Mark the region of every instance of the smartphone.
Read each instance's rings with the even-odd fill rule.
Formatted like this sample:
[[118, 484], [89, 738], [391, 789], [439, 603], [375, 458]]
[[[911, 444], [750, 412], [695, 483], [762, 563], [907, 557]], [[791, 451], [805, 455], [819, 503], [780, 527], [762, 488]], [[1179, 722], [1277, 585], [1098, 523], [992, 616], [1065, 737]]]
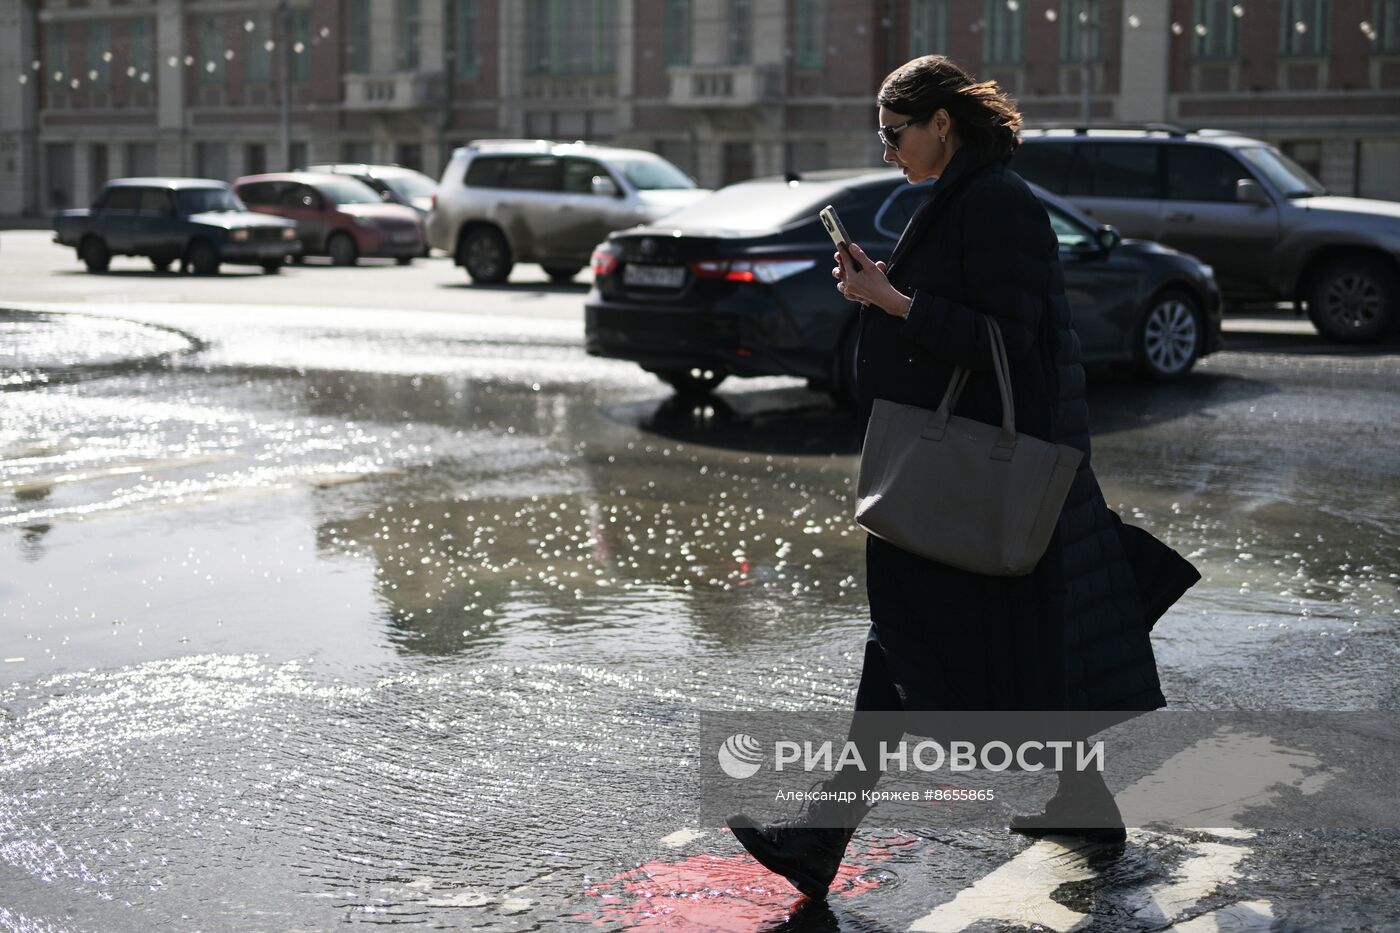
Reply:
[[850, 239], [842, 223], [833, 206], [828, 205], [819, 212], [820, 218], [830, 237], [838, 249], [843, 250], [854, 271], [859, 272], [862, 268], [858, 261], [851, 255], [849, 247]]

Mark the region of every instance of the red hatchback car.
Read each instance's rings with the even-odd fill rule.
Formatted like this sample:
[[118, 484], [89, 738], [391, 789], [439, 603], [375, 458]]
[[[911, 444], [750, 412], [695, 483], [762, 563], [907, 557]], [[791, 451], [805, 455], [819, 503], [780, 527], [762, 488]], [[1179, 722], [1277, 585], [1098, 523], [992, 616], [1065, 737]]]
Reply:
[[336, 266], [354, 266], [361, 257], [392, 257], [405, 266], [424, 251], [419, 217], [411, 207], [385, 202], [377, 192], [354, 178], [332, 174], [295, 172], [245, 176], [234, 182], [234, 190], [250, 210], [296, 220], [303, 255], [328, 255]]

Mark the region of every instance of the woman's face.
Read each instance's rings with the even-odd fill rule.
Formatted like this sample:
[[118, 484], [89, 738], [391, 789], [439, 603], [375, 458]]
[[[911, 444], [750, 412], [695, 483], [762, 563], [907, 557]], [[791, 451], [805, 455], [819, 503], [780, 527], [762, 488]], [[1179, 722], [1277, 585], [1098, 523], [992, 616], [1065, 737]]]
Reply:
[[[911, 184], [938, 177], [946, 167], [958, 145], [956, 138], [950, 132], [950, 122], [946, 110], [939, 109], [929, 120], [904, 127], [895, 134], [898, 150], [891, 149], [887, 143], [884, 148], [883, 161], [902, 167], [907, 180]], [[910, 119], [912, 115], [895, 112], [881, 106], [878, 112], [880, 126], [896, 126]]]

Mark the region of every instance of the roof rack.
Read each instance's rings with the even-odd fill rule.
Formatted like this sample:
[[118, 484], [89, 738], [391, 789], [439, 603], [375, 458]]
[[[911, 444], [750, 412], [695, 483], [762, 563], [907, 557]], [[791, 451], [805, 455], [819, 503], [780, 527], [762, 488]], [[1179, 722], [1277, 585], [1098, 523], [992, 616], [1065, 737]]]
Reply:
[[1077, 135], [1086, 135], [1093, 130], [1136, 130], [1148, 132], [1164, 133], [1173, 137], [1183, 137], [1191, 131], [1175, 124], [1157, 122], [1143, 123], [1096, 123], [1089, 125], [1078, 122], [1046, 122], [1027, 127], [1033, 130], [1071, 129]]
[[530, 139], [516, 138], [484, 138], [469, 141], [465, 148], [479, 148], [496, 145], [534, 146], [542, 148], [562, 144], [555, 140], [535, 138]]

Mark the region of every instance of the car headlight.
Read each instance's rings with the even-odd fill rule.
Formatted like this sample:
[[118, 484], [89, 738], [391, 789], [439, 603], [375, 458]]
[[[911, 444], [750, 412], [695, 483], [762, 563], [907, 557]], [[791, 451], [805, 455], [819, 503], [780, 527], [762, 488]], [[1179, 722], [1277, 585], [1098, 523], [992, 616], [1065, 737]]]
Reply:
[[281, 235], [283, 240], [291, 240], [296, 238], [296, 227], [284, 227]]
[[358, 226], [368, 228], [372, 228], [377, 226], [377, 222], [374, 218], [358, 216], [353, 217], [353, 222]]
[[239, 228], [231, 231], [230, 235], [230, 239], [237, 242], [247, 241], [250, 236], [250, 230], [247, 228]]

